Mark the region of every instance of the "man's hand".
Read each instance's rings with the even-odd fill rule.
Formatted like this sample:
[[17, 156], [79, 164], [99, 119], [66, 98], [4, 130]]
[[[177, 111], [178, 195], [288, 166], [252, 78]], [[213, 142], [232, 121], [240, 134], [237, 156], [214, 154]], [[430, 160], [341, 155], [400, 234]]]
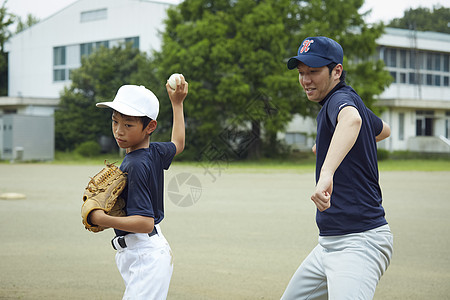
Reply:
[[333, 175], [330, 173], [326, 173], [322, 172], [316, 186], [316, 190], [311, 197], [311, 199], [315, 204], [318, 210], [322, 212], [331, 207], [331, 197], [333, 186]]

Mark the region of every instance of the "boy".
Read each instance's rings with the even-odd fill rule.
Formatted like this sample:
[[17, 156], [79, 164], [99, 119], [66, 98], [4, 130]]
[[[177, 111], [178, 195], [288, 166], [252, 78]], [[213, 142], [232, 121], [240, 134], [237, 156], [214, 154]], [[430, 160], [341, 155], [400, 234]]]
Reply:
[[174, 91], [167, 82], [166, 87], [173, 109], [173, 125], [171, 142], [164, 143], [150, 142], [148, 137], [156, 128], [159, 109], [159, 102], [154, 94], [143, 86], [125, 85], [120, 88], [112, 102], [96, 103], [97, 107], [108, 107], [113, 109], [112, 118], [112, 132], [120, 148], [126, 149], [126, 155], [120, 167], [122, 171], [127, 173], [127, 186], [121, 194], [126, 203], [125, 209], [126, 217], [115, 217], [107, 215], [101, 210], [95, 210], [90, 213], [89, 218], [90, 222], [100, 226], [114, 228], [116, 236], [112, 241], [113, 247], [117, 250], [116, 257], [116, 264], [124, 280], [126, 288], [122, 299], [166, 299], [173, 270], [171, 248], [163, 235], [159, 225], [164, 216], [163, 195], [163, 171], [168, 169], [174, 156], [182, 152], [185, 144], [185, 130], [183, 110], [183, 102], [188, 92], [188, 84], [182, 75]]
[[388, 137], [390, 133], [390, 127], [370, 111], [353, 89], [345, 84], [345, 73], [343, 69], [343, 49], [337, 42], [326, 37], [309, 37], [304, 40], [298, 51], [298, 55], [288, 59], [288, 69], [298, 69], [300, 83], [310, 101], [318, 103], [322, 106], [317, 118], [317, 130], [316, 145], [312, 148], [316, 155], [316, 187], [311, 199], [317, 207], [316, 220], [320, 233], [318, 244], [295, 272], [282, 297], [283, 300], [292, 299], [373, 299], [377, 283], [389, 265], [393, 249], [393, 238], [386, 220], [379, 183], [376, 142]]

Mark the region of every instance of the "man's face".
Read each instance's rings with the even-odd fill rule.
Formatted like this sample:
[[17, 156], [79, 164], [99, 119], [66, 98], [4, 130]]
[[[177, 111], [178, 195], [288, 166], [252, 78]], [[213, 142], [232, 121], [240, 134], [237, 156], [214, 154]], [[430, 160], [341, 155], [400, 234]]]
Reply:
[[305, 92], [309, 100], [314, 102], [318, 102], [322, 101], [325, 97], [336, 85], [339, 81], [339, 77], [341, 73], [342, 69], [342, 65], [338, 65], [335, 67], [330, 75], [328, 67], [324, 66], [319, 68], [313, 68], [308, 66], [301, 62], [300, 62], [297, 68], [299, 73], [299, 81]]

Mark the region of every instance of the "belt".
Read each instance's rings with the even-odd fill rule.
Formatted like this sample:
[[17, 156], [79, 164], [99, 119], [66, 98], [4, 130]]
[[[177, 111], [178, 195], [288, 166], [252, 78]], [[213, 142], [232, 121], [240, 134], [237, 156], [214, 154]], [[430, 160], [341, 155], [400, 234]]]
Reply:
[[[114, 242], [116, 241], [119, 246], [123, 249], [123, 248], [127, 248], [127, 245], [125, 241], [125, 236], [117, 236], [111, 240], [112, 248], [113, 246], [114, 250], [117, 250], [117, 248]], [[153, 231], [149, 233], [148, 234], [149, 237], [151, 237], [157, 234], [158, 233], [156, 227], [154, 227]]]

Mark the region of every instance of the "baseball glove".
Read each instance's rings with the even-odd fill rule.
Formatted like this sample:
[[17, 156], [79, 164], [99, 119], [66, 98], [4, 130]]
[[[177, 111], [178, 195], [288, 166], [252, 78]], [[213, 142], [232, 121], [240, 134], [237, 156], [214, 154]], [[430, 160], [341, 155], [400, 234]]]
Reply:
[[125, 201], [120, 196], [121, 193], [126, 185], [126, 174], [121, 171], [114, 163], [110, 164], [105, 161], [105, 167], [90, 180], [85, 190], [83, 197], [83, 204], [81, 208], [82, 223], [84, 224], [86, 229], [96, 233], [108, 228], [92, 224], [89, 221], [89, 215], [93, 210], [100, 209], [105, 211], [108, 215], [115, 216], [125, 216], [125, 213], [123, 209], [125, 206]]

